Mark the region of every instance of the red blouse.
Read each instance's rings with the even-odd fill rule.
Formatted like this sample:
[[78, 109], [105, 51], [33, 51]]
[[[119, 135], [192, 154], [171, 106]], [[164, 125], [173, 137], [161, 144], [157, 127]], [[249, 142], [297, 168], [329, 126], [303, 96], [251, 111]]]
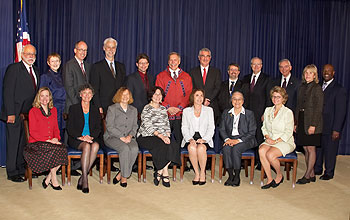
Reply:
[[33, 107], [29, 112], [29, 132], [30, 136], [28, 142], [31, 143], [39, 141], [45, 141], [49, 139], [56, 138], [60, 141], [60, 132], [58, 127], [57, 116], [57, 110], [54, 106], [50, 111], [51, 111], [51, 115], [48, 117], [44, 116], [39, 108]]

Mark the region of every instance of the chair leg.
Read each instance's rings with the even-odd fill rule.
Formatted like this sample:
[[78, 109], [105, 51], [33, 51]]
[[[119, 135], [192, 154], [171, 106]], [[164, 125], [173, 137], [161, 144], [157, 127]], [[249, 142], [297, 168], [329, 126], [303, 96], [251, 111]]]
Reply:
[[254, 169], [255, 157], [252, 157], [250, 158], [251, 162], [250, 167], [251, 165], [250, 172], [250, 184], [253, 184], [254, 174]]
[[99, 164], [100, 168], [99, 172], [100, 184], [104, 183], [103, 182], [103, 173], [104, 165], [103, 167], [104, 163], [104, 156], [102, 153], [100, 156], [100, 166]]
[[142, 155], [139, 151], [138, 156], [138, 182], [141, 182], [141, 176], [142, 166], [141, 168], [142, 164]]
[[176, 172], [177, 166], [175, 165], [173, 165], [173, 180], [175, 183], [176, 179]]
[[65, 179], [66, 165], [62, 165], [61, 168], [61, 174], [62, 186], [66, 185], [65, 184]]
[[287, 180], [290, 180], [290, 171], [289, 173], [290, 169], [290, 162], [285, 162], [285, 166], [286, 170]]
[[264, 176], [265, 174], [263, 166], [261, 166], [261, 186], [265, 185], [264, 184]]
[[68, 160], [67, 173], [67, 185], [70, 186], [71, 184], [71, 158], [72, 157], [68, 156]]
[[223, 182], [222, 181], [223, 172], [222, 174], [223, 163], [223, 156], [224, 155], [220, 154], [219, 159], [219, 183]]
[[107, 155], [107, 184], [110, 184], [111, 180], [111, 156], [109, 155]]
[[248, 177], [248, 162], [246, 158], [244, 161], [245, 177]]
[[293, 165], [293, 176], [292, 183], [292, 187], [295, 188], [296, 178], [297, 171], [297, 167], [298, 161], [296, 160], [298, 159], [294, 160]]
[[185, 157], [184, 154], [181, 154], [181, 158], [180, 156], [181, 160], [181, 164], [182, 164], [180, 168], [180, 181], [182, 182], [183, 181], [184, 169], [185, 165], [184, 158]]
[[31, 191], [32, 187], [32, 171], [30, 167], [29, 169], [28, 165], [26, 170], [27, 172], [27, 177], [29, 185], [29, 188]]
[[216, 155], [212, 155], [211, 171], [211, 182], [214, 183], [215, 169]]
[[146, 163], [147, 161], [146, 156], [147, 155], [143, 154], [142, 166], [143, 176], [143, 182], [146, 182]]

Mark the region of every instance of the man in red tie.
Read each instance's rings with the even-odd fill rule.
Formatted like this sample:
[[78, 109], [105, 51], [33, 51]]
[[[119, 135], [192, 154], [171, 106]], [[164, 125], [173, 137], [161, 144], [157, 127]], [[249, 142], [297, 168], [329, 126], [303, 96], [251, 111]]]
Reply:
[[31, 107], [39, 85], [40, 85], [39, 69], [33, 65], [36, 59], [36, 50], [34, 46], [29, 44], [24, 47], [21, 54], [22, 61], [17, 63], [11, 64], [8, 67], [5, 74], [3, 84], [3, 105], [1, 115], [1, 119], [5, 121], [7, 125], [7, 149], [6, 162], [7, 178], [14, 182], [22, 182], [24, 181], [23, 177], [25, 172], [25, 164], [23, 156], [23, 150], [26, 143], [24, 135], [23, 123], [19, 116], [22, 113], [28, 113]]

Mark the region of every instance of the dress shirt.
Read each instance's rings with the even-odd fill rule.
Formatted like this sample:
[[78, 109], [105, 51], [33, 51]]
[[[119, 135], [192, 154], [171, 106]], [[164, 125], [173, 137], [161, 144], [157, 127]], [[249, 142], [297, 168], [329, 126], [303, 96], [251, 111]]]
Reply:
[[30, 69], [29, 69], [31, 66], [32, 70], [32, 73], [35, 80], [35, 83], [37, 87], [39, 86], [38, 83], [34, 68], [33, 67], [32, 65], [30, 66], [26, 63], [24, 61], [23, 63], [25, 66], [28, 72], [29, 75], [30, 73]]
[[261, 71], [256, 74], [252, 73], [251, 80], [250, 81], [250, 85], [252, 82], [255, 75], [255, 84], [256, 84], [261, 72]]
[[114, 70], [115, 75], [116, 73], [116, 72], [115, 68], [116, 70], [114, 61], [115, 60], [111, 61], [105, 58], [105, 59], [108, 64], [109, 69], [111, 67], [111, 63]]
[[233, 87], [236, 85], [238, 79], [233, 80], [229, 79], [229, 82], [228, 89], [231, 95], [232, 91], [230, 89], [232, 82], [234, 82]]
[[291, 74], [290, 74], [286, 77], [282, 76], [280, 86], [282, 87], [284, 80], [285, 78], [286, 80], [286, 86], [287, 86], [291, 76]]
[[[82, 67], [84, 70], [84, 72], [86, 72], [84, 64], [84, 61], [80, 61], [75, 55], [75, 59], [76, 59], [78, 63], [80, 68]], [[84, 65], [81, 65], [82, 64]]]
[[174, 78], [174, 74], [176, 74], [176, 78], [180, 77], [179, 76], [179, 72], [180, 70], [178, 67], [175, 71], [169, 68], [170, 74], [171, 72], [171, 77]]
[[204, 69], [206, 69], [206, 75], [207, 73], [208, 75], [209, 65], [206, 67], [202, 67], [204, 66], [200, 65], [201, 73], [203, 78]]
[[[325, 80], [324, 82], [324, 86], [322, 86], [323, 91], [333, 82], [334, 78], [332, 78], [332, 79], [326, 82]], [[326, 83], [326, 84], [325, 85], [325, 83]], [[323, 87], [324, 87], [324, 88], [323, 89]]]
[[[237, 115], [235, 115], [234, 110], [234, 106], [230, 111], [229, 109], [228, 113], [232, 114], [234, 118], [232, 128], [233, 128], [232, 130], [232, 134], [230, 135], [235, 136], [239, 135], [238, 128], [240, 116], [240, 114], [245, 114], [245, 108], [242, 106], [241, 112]], [[237, 139], [241, 142], [243, 141], [241, 139]], [[226, 141], [224, 142], [226, 142], [228, 138], [224, 140]]]

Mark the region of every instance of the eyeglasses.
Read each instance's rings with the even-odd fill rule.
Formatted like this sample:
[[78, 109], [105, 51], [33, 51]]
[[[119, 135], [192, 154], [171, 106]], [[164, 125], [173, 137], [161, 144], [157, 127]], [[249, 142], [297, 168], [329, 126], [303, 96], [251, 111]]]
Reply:
[[81, 49], [75, 48], [80, 52], [87, 52], [89, 50], [85, 49]]
[[36, 56], [36, 53], [28, 53], [24, 52], [23, 54], [27, 56]]
[[201, 57], [207, 58], [211, 58], [211, 55], [198, 55]]

